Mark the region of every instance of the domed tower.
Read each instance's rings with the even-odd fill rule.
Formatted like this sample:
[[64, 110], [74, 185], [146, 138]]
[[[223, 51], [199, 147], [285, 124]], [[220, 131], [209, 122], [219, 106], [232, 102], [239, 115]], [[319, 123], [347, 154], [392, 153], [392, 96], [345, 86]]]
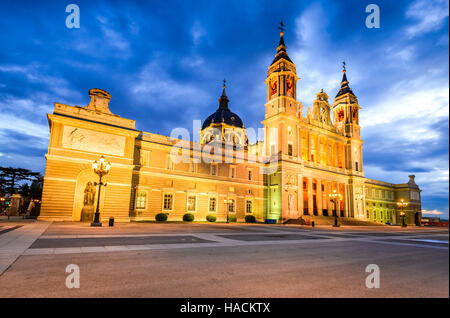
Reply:
[[240, 148], [247, 145], [247, 137], [243, 122], [238, 115], [230, 111], [228, 106], [229, 100], [226, 94], [226, 90], [225, 79], [224, 81], [222, 94], [219, 99], [219, 108], [205, 120], [202, 126], [200, 134], [201, 136], [201, 143], [206, 144], [212, 142], [220, 142], [223, 144], [231, 144], [236, 147]]

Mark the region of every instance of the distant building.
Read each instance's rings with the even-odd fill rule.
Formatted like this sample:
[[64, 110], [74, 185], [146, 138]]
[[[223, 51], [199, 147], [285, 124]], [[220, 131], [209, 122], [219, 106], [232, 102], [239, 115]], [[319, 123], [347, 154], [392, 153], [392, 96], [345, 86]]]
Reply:
[[[225, 84], [217, 110], [202, 123], [200, 144], [136, 130], [134, 121], [112, 114], [108, 105], [111, 96], [105, 91], [96, 88], [89, 91], [91, 102], [85, 107], [56, 104], [53, 114], [48, 114], [50, 134], [40, 219], [80, 221], [86, 186], [98, 180], [90, 165], [102, 154], [111, 162], [112, 168], [106, 178], [107, 184], [100, 201], [103, 221], [113, 215], [118, 221], [153, 220], [157, 213], [168, 213], [169, 220], [180, 220], [185, 213], [193, 213], [196, 220], [204, 220], [208, 214], [215, 214], [218, 220], [224, 220], [228, 214], [234, 214], [240, 222], [250, 213], [259, 220], [272, 219], [280, 221], [302, 217], [329, 216], [337, 215], [341, 217], [385, 223], [400, 224], [401, 220], [396, 202], [402, 198], [410, 204], [405, 208], [407, 224], [421, 224], [421, 191], [410, 174], [408, 183], [394, 184], [364, 178], [363, 145], [360, 135], [358, 99], [350, 87], [344, 67], [340, 89], [331, 105], [325, 92], [321, 90], [304, 118], [302, 104], [297, 99], [297, 74], [295, 65], [288, 55], [282, 31], [276, 55], [268, 70], [266, 81], [267, 95], [263, 125], [265, 129], [264, 141], [248, 145], [247, 131], [241, 118], [230, 110]], [[328, 196], [334, 191], [341, 194], [343, 199], [335, 206]], [[205, 146], [223, 149], [223, 153], [205, 154]], [[174, 161], [174, 148], [176, 153], [187, 153], [188, 160]], [[255, 156], [264, 160], [254, 160]]]

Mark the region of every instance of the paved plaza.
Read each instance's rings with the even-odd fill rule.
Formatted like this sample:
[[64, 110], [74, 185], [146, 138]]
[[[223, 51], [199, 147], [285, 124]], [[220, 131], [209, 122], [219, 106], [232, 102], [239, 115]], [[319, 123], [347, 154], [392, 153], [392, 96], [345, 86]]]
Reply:
[[[119, 223], [112, 227], [93, 228], [86, 223], [28, 221], [24, 220], [0, 220], [0, 297], [251, 297], [449, 297], [449, 272], [448, 229], [438, 228], [410, 227], [406, 228], [385, 226], [369, 227], [345, 226], [338, 228], [326, 226], [311, 227], [292, 225], [177, 223], [158, 224], [154, 223]], [[66, 266], [74, 263], [80, 268], [80, 288], [66, 288]], [[380, 288], [366, 288], [366, 266], [374, 263], [380, 268]]]

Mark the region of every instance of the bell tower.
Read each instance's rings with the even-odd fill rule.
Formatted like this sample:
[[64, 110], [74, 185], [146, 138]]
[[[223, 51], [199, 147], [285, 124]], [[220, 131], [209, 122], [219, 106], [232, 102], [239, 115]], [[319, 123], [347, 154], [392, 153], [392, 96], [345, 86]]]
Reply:
[[343, 77], [341, 83], [341, 87], [334, 100], [333, 107], [333, 117], [334, 125], [341, 134], [347, 137], [346, 152], [346, 169], [352, 170], [352, 174], [360, 175], [363, 176], [362, 153], [362, 146], [363, 142], [360, 135], [359, 116], [360, 107], [356, 96], [350, 88], [346, 73], [346, 65], [343, 61]]
[[348, 137], [360, 138], [359, 113], [360, 107], [356, 95], [354, 94], [349, 86], [349, 83], [347, 79], [345, 62], [343, 62], [343, 77], [341, 83], [341, 87], [334, 100], [333, 107], [333, 112], [334, 124], [338, 130], [344, 135]]
[[[267, 101], [265, 105], [265, 119], [262, 123], [266, 129], [266, 154], [273, 155], [280, 152], [286, 155], [291, 155], [296, 152], [296, 141], [294, 135], [297, 122], [302, 110], [296, 98], [297, 94], [297, 84], [298, 78], [295, 65], [287, 54], [287, 48], [284, 41], [284, 26], [282, 22], [280, 22], [280, 37], [276, 55], [268, 69], [267, 77], [265, 81], [267, 88]], [[292, 141], [288, 140], [290, 137]]]
[[282, 23], [280, 23], [280, 38], [275, 57], [268, 69], [268, 73], [265, 82], [267, 86], [267, 103], [265, 104], [266, 110], [266, 118], [270, 117], [279, 113], [289, 113], [297, 116], [298, 108], [297, 110], [298, 103], [296, 99], [296, 86], [298, 78], [296, 74], [296, 69], [295, 65], [289, 57], [286, 50], [287, 48], [284, 41], [284, 27]]

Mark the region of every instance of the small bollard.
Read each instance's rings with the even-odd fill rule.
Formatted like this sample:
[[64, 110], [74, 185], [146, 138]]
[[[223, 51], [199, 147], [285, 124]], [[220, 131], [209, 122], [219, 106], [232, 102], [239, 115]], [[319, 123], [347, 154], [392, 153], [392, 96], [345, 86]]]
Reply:
[[315, 226], [315, 222], [313, 221], [312, 220], [311, 226], [314, 227]]
[[114, 226], [114, 217], [110, 217], [109, 220], [109, 226], [112, 227]]

